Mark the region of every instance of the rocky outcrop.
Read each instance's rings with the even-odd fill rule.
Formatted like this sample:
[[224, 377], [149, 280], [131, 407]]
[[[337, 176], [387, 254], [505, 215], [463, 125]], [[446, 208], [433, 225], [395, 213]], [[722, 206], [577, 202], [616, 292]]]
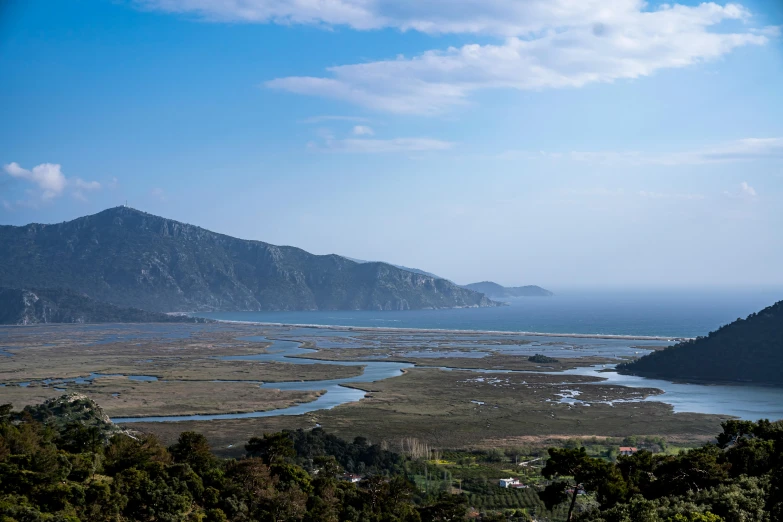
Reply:
[[77, 423], [87, 429], [94, 429], [101, 437], [105, 441], [114, 435], [122, 433], [133, 436], [133, 432], [115, 425], [101, 407], [86, 395], [78, 393], [70, 393], [58, 397], [46, 400], [43, 404], [25, 407], [21, 415], [28, 416], [39, 422], [47, 425], [60, 432]]

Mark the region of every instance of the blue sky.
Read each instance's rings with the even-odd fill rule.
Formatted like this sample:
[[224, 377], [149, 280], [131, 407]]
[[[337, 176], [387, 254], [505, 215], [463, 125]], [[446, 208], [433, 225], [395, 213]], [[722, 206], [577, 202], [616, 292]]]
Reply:
[[127, 202], [133, 207], [240, 237], [428, 269], [462, 283], [490, 279], [505, 284], [539, 284], [555, 288], [578, 286], [692, 286], [783, 285], [783, 37], [783, 4], [774, 0], [733, 3], [645, 3], [635, 0], [106, 0], [18, 0], [0, 6], [0, 111], [0, 224], [63, 221]]

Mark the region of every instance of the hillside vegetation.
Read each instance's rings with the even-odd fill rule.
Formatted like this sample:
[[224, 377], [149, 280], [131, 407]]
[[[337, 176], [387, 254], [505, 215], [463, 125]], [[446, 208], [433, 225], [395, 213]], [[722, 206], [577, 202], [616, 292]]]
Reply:
[[193, 311], [364, 309], [383, 310], [492, 306], [496, 304], [483, 295], [441, 279], [400, 269], [386, 263], [357, 263], [337, 255], [317, 256], [296, 248], [238, 239], [125, 207], [118, 207], [68, 222], [50, 225], [0, 226], [0, 286], [16, 288], [66, 288], [115, 305], [162, 312]]
[[[220, 459], [213, 454], [204, 436], [186, 431], [167, 449], [152, 435], [117, 430], [98, 413], [89, 413], [96, 406], [82, 397], [62, 398], [42, 407], [13, 412], [10, 405], [0, 406], [0, 522], [159, 521], [248, 522], [252, 521], [419, 522], [482, 520], [496, 522], [563, 521], [569, 518], [585, 522], [776, 522], [783, 516], [783, 423], [727, 421], [716, 443], [672, 456], [645, 451], [613, 461], [588, 456], [584, 448], [552, 448], [541, 474], [548, 480], [522, 495], [507, 495], [508, 491], [466, 478], [464, 486], [493, 493], [505, 503], [522, 496], [535, 506], [531, 495], [544, 502], [532, 514], [528, 508], [472, 510], [468, 499], [478, 498], [448, 487], [430, 489], [418, 473], [438, 470], [436, 460], [401, 455], [359, 437], [348, 443], [319, 429], [260, 434], [247, 442], [243, 459]], [[346, 471], [362, 474], [344, 481]]]
[[73, 291], [61, 289], [17, 289], [0, 287], [0, 324], [24, 325], [58, 323], [131, 323], [154, 322], [191, 322], [203, 320], [179, 316], [173, 316], [131, 308], [124, 308], [96, 301]]
[[619, 372], [637, 375], [687, 381], [731, 381], [783, 385], [783, 300], [757, 313], [752, 314], [745, 319], [739, 319], [706, 336], [677, 344], [664, 350], [652, 353], [635, 361], [618, 366]]

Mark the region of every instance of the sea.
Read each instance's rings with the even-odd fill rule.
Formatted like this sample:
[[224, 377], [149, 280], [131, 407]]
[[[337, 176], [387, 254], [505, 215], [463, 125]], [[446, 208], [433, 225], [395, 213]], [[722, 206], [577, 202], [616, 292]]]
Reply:
[[[330, 348], [333, 336], [341, 336], [335, 347], [350, 344], [343, 332], [328, 327], [390, 328], [431, 330], [524, 332], [676, 338], [702, 336], [739, 318], [743, 318], [783, 299], [783, 288], [760, 289], [607, 291], [564, 290], [551, 297], [533, 297], [508, 300], [507, 307], [397, 311], [244, 312], [196, 314], [219, 320], [300, 325], [321, 325], [321, 329], [299, 328], [287, 332], [288, 339], [247, 338], [258, 342], [272, 341], [275, 346], [256, 355], [243, 355], [239, 359], [268, 360], [298, 364], [325, 363], [319, 360], [303, 358], [310, 351], [299, 346], [302, 339], [316, 340], [319, 347]], [[783, 389], [745, 385], [705, 385], [678, 383], [621, 375], [602, 366], [579, 368], [567, 371], [563, 375], [599, 375], [609, 383], [623, 386], [660, 389], [664, 393], [643, 399], [671, 404], [675, 412], [711, 413], [749, 420], [783, 418]], [[334, 362], [365, 366], [362, 375], [341, 380], [280, 383], [266, 383], [265, 387], [298, 390], [327, 390], [318, 400], [279, 410], [230, 414], [130, 418], [116, 418], [114, 422], [164, 422], [292, 415], [327, 409], [363, 399], [364, 392], [342, 384], [382, 380], [399, 375], [412, 364], [380, 361]], [[572, 354], [591, 354], [596, 350], [607, 356], [628, 355], [630, 349], [638, 354], [644, 351], [633, 340], [588, 338], [558, 339], [535, 337], [530, 348], [509, 346], [505, 349], [533, 349], [549, 356], [560, 356], [561, 350], [573, 348]], [[129, 333], [112, 333], [104, 342], [147, 336], [186, 336], [191, 334], [172, 325], [134, 325]], [[485, 355], [486, 346], [472, 344], [478, 357]], [[670, 344], [671, 340], [649, 341], [640, 344]], [[150, 376], [128, 376], [134, 380], [155, 380]], [[412, 337], [408, 332], [400, 332], [401, 342]], [[580, 401], [571, 397], [562, 399], [574, 405]], [[95, 325], [80, 325], [82, 329], [103, 328]], [[0, 334], [0, 355], [13, 356], [8, 352], [2, 353], [2, 338]], [[478, 370], [488, 372], [503, 372], [499, 370]]]
[[743, 318], [783, 299], [783, 287], [744, 289], [686, 289], [668, 290], [658, 289], [611, 291], [605, 290], [561, 290], [551, 297], [527, 297], [502, 300], [507, 306], [489, 308], [389, 311], [306, 311], [284, 312], [230, 312], [196, 313], [199, 317], [233, 321], [308, 325], [416, 329], [465, 330], [610, 335], [679, 337], [693, 337], [702, 336], [739, 318]]

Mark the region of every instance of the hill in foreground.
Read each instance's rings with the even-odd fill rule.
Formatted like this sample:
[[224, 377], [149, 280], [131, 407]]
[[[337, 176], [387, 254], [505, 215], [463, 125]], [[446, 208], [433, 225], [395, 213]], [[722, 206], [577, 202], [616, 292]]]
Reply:
[[85, 428], [93, 428], [105, 438], [120, 433], [125, 433], [129, 431], [113, 424], [101, 407], [87, 396], [79, 393], [69, 393], [56, 398], [49, 399], [39, 405], [27, 406], [19, 416], [21, 418], [27, 417], [43, 424], [50, 426], [58, 431], [68, 429], [69, 425], [76, 423]]
[[545, 297], [555, 295], [550, 291], [535, 285], [531, 285], [516, 287], [505, 287], [496, 283], [488, 281], [474, 283], [462, 286], [465, 288], [485, 294], [488, 298], [502, 298], [525, 297]]
[[93, 215], [53, 225], [0, 226], [0, 286], [28, 288], [66, 288], [115, 305], [164, 312], [188, 311], [321, 310], [392, 310], [497, 306], [486, 296], [441, 279], [400, 269], [386, 263], [358, 263], [337, 255], [314, 255], [295, 247], [277, 246], [258, 241], [242, 240], [125, 207], [116, 207]]
[[60, 323], [115, 323], [170, 322], [183, 322], [204, 321], [183, 316], [175, 316], [132, 308], [124, 308], [96, 301], [88, 297], [69, 290], [59, 289], [20, 289], [0, 287], [0, 324], [22, 325]]
[[623, 373], [676, 380], [700, 382], [714, 382], [731, 381], [783, 385], [783, 300], [761, 311], [722, 327], [708, 336], [680, 343], [664, 350], [652, 353], [635, 361], [619, 365], [618, 370]]

